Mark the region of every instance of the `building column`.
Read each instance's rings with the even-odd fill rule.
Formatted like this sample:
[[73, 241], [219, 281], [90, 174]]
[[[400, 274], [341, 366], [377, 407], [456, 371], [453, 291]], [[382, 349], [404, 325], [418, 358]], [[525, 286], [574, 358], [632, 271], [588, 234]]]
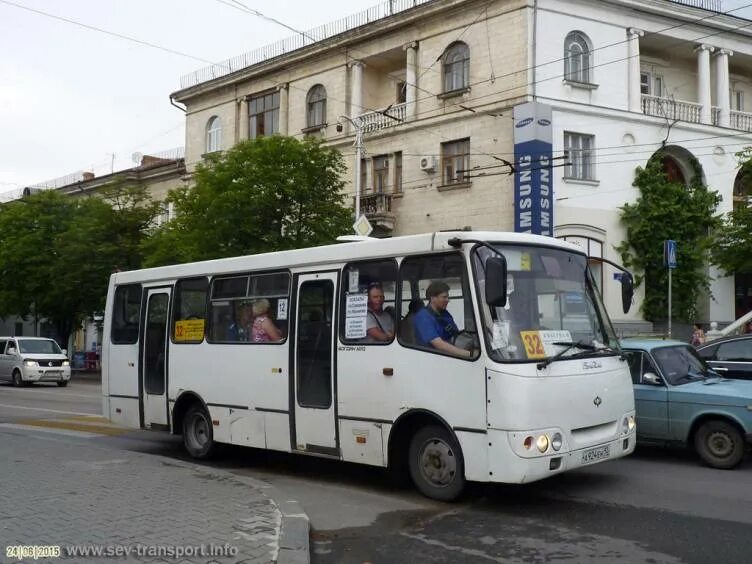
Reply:
[[280, 101], [279, 114], [279, 128], [278, 130], [281, 135], [288, 135], [289, 96], [289, 88], [287, 82], [279, 86]]
[[412, 42], [404, 46], [406, 53], [406, 79], [405, 83], [406, 93], [406, 118], [409, 120], [415, 119], [417, 111], [416, 103], [417, 97], [417, 54], [418, 42]]
[[242, 96], [238, 101], [240, 106], [239, 110], [239, 137], [238, 141], [243, 141], [249, 139], [249, 124], [248, 101], [246, 96]]
[[713, 47], [705, 44], [701, 44], [695, 48], [697, 54], [698, 72], [698, 102], [701, 106], [700, 113], [700, 122], [704, 124], [712, 124], [711, 86], [710, 67], [710, 54], [714, 49]]
[[729, 69], [729, 56], [733, 56], [733, 51], [725, 49], [719, 49], [715, 55], [716, 67], [716, 102], [720, 111], [717, 125], [724, 127], [730, 127], [730, 92]]
[[640, 72], [640, 51], [639, 38], [644, 35], [644, 31], [630, 27], [627, 31], [628, 41], [628, 103], [629, 111], [641, 113], [641, 105]]
[[362, 114], [364, 110], [363, 105], [363, 70], [364, 64], [359, 61], [354, 61], [350, 63], [351, 73], [351, 100], [350, 117], [356, 117]]

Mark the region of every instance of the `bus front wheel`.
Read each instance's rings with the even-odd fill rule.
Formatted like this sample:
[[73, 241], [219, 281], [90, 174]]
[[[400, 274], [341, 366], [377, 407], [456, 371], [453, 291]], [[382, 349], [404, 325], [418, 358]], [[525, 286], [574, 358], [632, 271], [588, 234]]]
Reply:
[[183, 439], [186, 450], [191, 457], [198, 459], [207, 459], [211, 457], [215, 450], [215, 444], [213, 440], [213, 430], [211, 418], [205, 409], [200, 406], [194, 406], [189, 408], [183, 419]]
[[463, 456], [459, 445], [453, 436], [443, 427], [436, 425], [430, 425], [422, 428], [416, 432], [411, 441], [409, 449], [409, 468], [411, 477], [416, 487], [421, 493], [430, 498], [442, 501], [451, 501], [457, 498], [462, 492], [465, 485]]

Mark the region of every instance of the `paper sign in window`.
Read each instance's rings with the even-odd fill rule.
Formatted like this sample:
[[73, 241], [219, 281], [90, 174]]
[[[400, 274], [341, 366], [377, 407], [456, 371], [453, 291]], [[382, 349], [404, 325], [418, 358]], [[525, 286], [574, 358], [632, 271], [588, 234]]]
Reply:
[[189, 320], [180, 320], [175, 322], [174, 338], [175, 342], [198, 341], [203, 341], [205, 325], [205, 320], [201, 319], [193, 319]]
[[366, 324], [368, 297], [365, 293], [362, 294], [348, 294], [346, 298], [345, 339], [358, 339], [366, 337], [367, 329], [367, 322]]

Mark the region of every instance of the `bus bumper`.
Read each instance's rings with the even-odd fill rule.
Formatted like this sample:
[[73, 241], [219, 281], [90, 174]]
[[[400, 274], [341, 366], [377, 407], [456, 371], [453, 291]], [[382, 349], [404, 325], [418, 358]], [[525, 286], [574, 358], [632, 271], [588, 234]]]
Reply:
[[[507, 483], [527, 483], [537, 481], [565, 471], [612, 460], [626, 456], [634, 451], [636, 442], [636, 433], [632, 432], [604, 443], [589, 446], [584, 448], [562, 452], [557, 452], [538, 456], [522, 457], [513, 452], [510, 448], [489, 448], [489, 481]], [[489, 430], [489, 441], [494, 445], [508, 445], [508, 432]]]

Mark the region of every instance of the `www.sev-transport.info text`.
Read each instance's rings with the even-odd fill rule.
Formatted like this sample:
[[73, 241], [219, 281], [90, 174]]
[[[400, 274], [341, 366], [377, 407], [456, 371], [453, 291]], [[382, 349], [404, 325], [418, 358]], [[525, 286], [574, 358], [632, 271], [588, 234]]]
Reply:
[[146, 545], [142, 544], [126, 545], [92, 545], [10, 545], [5, 547], [5, 557], [16, 560], [36, 560], [50, 558], [72, 557], [95, 558], [117, 558], [133, 556], [142, 557], [182, 558], [187, 557], [215, 557], [237, 556], [238, 548], [227, 544], [221, 545], [208, 544], [190, 545]]

